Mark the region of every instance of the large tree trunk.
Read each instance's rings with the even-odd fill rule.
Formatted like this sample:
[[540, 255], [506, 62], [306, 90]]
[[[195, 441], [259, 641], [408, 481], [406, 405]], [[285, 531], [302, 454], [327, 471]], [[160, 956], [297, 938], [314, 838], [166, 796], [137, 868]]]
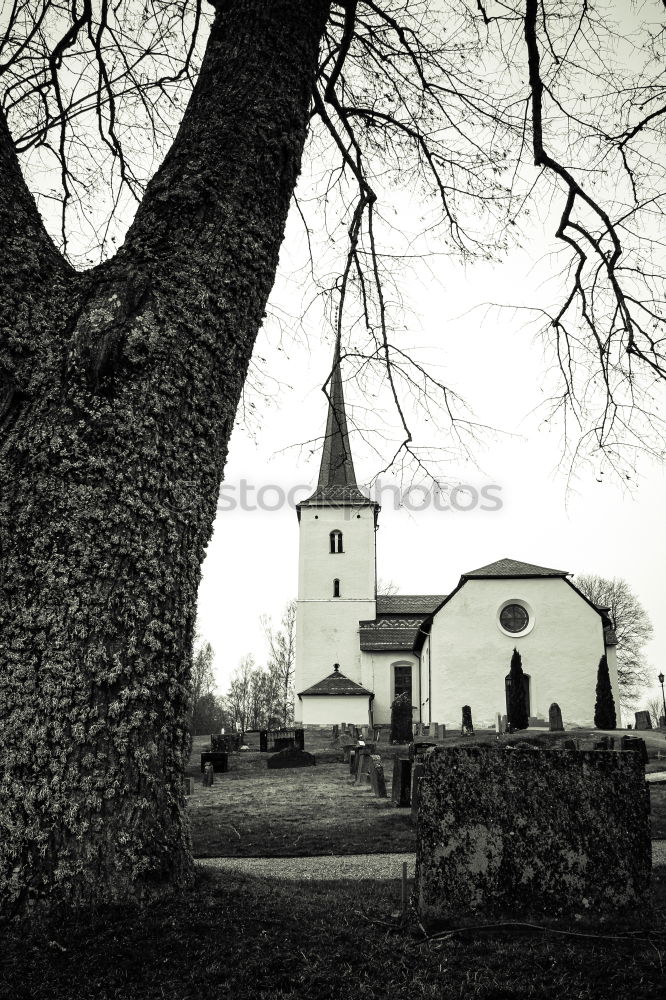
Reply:
[[327, 16], [328, 0], [230, 0], [216, 18], [199, 80], [173, 147], [149, 187], [123, 247], [112, 261], [79, 275], [64, 263], [48, 240], [22, 179], [4, 122], [0, 122], [0, 484], [0, 892], [4, 905], [25, 906], [38, 899], [83, 903], [138, 896], [189, 880], [191, 863], [181, 777], [186, 754], [189, 668], [197, 589], [238, 400], [274, 276], [290, 199], [300, 166], [319, 43]]

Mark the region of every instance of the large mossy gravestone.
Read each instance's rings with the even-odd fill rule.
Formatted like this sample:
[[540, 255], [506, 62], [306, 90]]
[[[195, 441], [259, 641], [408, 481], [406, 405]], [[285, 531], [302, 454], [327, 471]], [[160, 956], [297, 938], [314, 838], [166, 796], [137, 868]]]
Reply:
[[267, 762], [268, 769], [277, 769], [313, 766], [317, 763], [314, 755], [294, 747], [283, 750], [272, 755]]
[[421, 921], [431, 924], [528, 916], [546, 922], [561, 915], [572, 914], [591, 921], [640, 902], [649, 885], [651, 866], [649, 799], [642, 760], [638, 753], [567, 751], [530, 747], [508, 749], [504, 745], [437, 748], [424, 757], [419, 788], [415, 899]]

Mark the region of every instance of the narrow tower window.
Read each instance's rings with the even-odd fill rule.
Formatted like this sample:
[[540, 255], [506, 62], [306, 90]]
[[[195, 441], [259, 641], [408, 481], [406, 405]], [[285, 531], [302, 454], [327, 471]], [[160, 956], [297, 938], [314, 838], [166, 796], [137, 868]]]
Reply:
[[336, 529], [330, 533], [330, 553], [334, 554], [343, 552], [343, 539], [342, 532]]
[[340, 598], [340, 583], [339, 579], [334, 579], [333, 584], [333, 594], [334, 598]]

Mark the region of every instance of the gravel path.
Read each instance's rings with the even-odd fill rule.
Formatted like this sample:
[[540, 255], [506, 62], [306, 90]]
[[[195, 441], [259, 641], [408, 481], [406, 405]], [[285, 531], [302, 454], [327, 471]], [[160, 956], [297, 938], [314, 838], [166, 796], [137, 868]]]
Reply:
[[[197, 863], [212, 869], [235, 871], [271, 878], [300, 881], [350, 880], [365, 879], [401, 879], [403, 862], [408, 864], [408, 878], [414, 878], [415, 854], [407, 854], [385, 854], [283, 858], [214, 858], [198, 859]], [[652, 866], [666, 866], [666, 840], [652, 840]]]
[[198, 859], [197, 863], [213, 868], [240, 872], [272, 878], [301, 881], [308, 880], [316, 881], [402, 878], [402, 863], [408, 862], [408, 878], [414, 878], [415, 854], [401, 854], [386, 854], [277, 858], [214, 858]]

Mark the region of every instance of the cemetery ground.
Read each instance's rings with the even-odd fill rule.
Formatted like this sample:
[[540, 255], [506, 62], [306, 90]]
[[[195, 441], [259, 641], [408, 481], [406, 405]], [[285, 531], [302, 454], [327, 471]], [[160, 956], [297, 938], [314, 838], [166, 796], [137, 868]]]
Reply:
[[[187, 773], [194, 781], [194, 793], [188, 800], [195, 857], [275, 857], [414, 852], [415, 834], [408, 809], [395, 809], [390, 800], [393, 756], [406, 754], [406, 746], [395, 747], [380, 741], [376, 751], [382, 758], [390, 798], [376, 799], [367, 785], [359, 787], [350, 783], [348, 769], [340, 763], [341, 752], [334, 747], [329, 734], [307, 733], [305, 748], [316, 756], [317, 766], [277, 771], [266, 770], [266, 755], [254, 750], [231, 756], [229, 773], [217, 774], [212, 788], [203, 788], [199, 761], [201, 751], [210, 748], [210, 737], [196, 737]], [[651, 785], [652, 837], [666, 840], [666, 784]], [[639, 734], [655, 741], [651, 753], [662, 752], [665, 759], [651, 759], [647, 771], [666, 770], [666, 740], [663, 734]], [[573, 736], [589, 746], [599, 735], [595, 731], [579, 730], [567, 734], [529, 733], [547, 743], [552, 737]], [[451, 746], [466, 742], [457, 734], [450, 734], [441, 744]], [[495, 741], [494, 733], [480, 731], [474, 738]], [[526, 734], [516, 734], [503, 740], [516, 742]]]
[[[438, 1000], [464, 996], [476, 1000], [521, 998], [610, 1000], [625, 996], [642, 1000], [661, 995], [665, 979], [666, 943], [666, 867], [655, 868], [651, 900], [589, 928], [572, 918], [549, 927], [503, 926], [456, 930], [446, 936], [428, 939], [413, 913], [401, 914], [401, 880], [307, 881], [260, 877], [197, 866], [195, 884], [187, 891], [146, 905], [105, 907], [91, 913], [62, 913], [13, 928], [0, 928], [0, 999], [22, 1000], [201, 1000], [232, 997], [236, 1000], [353, 1000]], [[264, 755], [248, 753], [232, 758], [230, 772], [216, 775], [212, 789], [202, 789], [198, 752], [209, 740], [196, 742], [188, 773], [196, 778], [195, 794], [187, 801], [193, 824], [195, 854], [202, 856], [282, 856], [413, 851], [414, 837], [406, 809], [396, 809], [364, 788], [350, 785], [348, 770], [326, 738], [306, 739], [306, 749], [316, 754], [316, 767], [267, 772]], [[666, 786], [652, 786], [654, 836], [662, 837], [666, 808], [660, 794]], [[394, 749], [380, 743], [389, 789]], [[664, 761], [654, 760], [647, 769], [661, 769]], [[663, 733], [652, 738], [666, 745]]]

